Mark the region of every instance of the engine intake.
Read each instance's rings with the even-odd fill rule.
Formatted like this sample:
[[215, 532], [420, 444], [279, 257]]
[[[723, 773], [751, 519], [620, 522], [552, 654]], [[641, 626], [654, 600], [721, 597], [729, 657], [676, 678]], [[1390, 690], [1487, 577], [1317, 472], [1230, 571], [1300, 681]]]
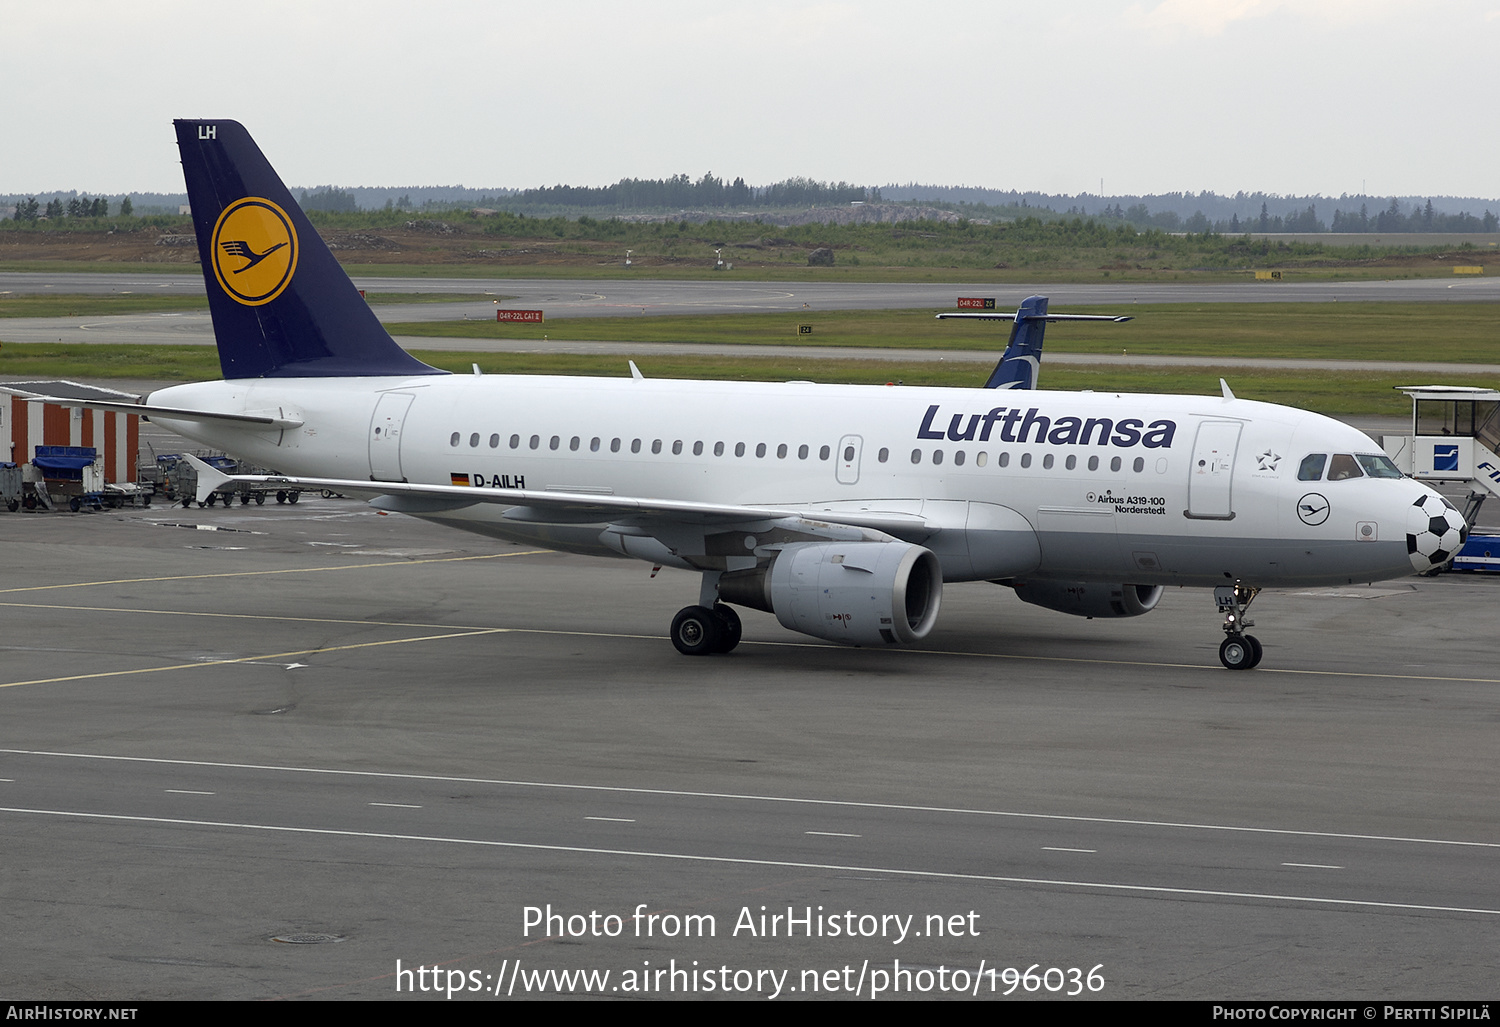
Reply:
[[724, 574], [719, 581], [719, 597], [726, 602], [774, 613], [784, 627], [817, 637], [857, 645], [907, 644], [925, 637], [934, 625], [941, 600], [942, 572], [938, 559], [930, 550], [908, 543], [894, 542], [796, 543], [782, 547], [768, 568]]

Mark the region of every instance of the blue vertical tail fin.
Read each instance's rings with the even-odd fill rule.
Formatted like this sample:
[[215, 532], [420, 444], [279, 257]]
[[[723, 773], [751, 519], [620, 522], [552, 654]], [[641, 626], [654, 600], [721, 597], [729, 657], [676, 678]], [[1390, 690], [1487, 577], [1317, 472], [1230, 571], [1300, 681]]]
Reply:
[[178, 120], [174, 122], [224, 378], [382, 376], [444, 373], [409, 356], [386, 332], [243, 126], [231, 120]]
[[1014, 316], [1014, 321], [1007, 348], [983, 387], [994, 389], [1035, 389], [1039, 371], [1040, 360], [1047, 321], [1048, 298], [1044, 296], [1032, 296], [1023, 301]]

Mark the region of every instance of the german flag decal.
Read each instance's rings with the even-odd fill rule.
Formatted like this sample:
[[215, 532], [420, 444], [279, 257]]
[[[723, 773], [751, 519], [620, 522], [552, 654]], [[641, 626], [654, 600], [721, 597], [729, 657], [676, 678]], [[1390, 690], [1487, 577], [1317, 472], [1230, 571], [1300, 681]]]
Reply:
[[454, 486], [469, 486], [470, 482], [468, 473], [450, 473], [451, 483]]

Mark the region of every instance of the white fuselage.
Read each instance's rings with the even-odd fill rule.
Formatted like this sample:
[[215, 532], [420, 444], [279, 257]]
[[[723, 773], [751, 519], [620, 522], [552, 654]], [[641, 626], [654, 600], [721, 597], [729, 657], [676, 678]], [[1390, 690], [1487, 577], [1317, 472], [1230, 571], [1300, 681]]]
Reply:
[[[406, 378], [251, 379], [176, 386], [151, 395], [151, 404], [275, 416], [302, 422], [298, 428], [256, 430], [224, 421], [154, 418], [181, 434], [290, 475], [619, 496], [825, 511], [875, 511], [918, 515], [948, 535], [948, 546], [923, 542], [939, 555], [946, 579], [1019, 577], [1211, 586], [1239, 579], [1262, 586], [1372, 581], [1413, 572], [1406, 542], [1412, 504], [1431, 492], [1406, 479], [1359, 477], [1333, 482], [1298, 480], [1299, 463], [1310, 453], [1380, 453], [1369, 437], [1327, 417], [1270, 404], [1213, 397], [565, 377], [450, 375]], [[619, 555], [600, 535], [606, 524], [519, 516], [505, 506], [478, 504], [419, 516], [490, 535], [575, 551]], [[1040, 554], [1020, 564], [954, 548], [953, 540], [974, 525], [997, 524], [1014, 511], [1034, 531]], [[1315, 515], [1298, 516], [1299, 502], [1313, 494], [1326, 506]]]

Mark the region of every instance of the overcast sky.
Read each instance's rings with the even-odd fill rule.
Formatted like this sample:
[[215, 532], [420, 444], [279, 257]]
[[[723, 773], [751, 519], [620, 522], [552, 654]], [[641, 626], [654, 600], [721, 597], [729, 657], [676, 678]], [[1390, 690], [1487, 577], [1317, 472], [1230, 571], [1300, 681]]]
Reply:
[[545, 2], [262, 0], [244, 5], [205, 0], [1, 0], [0, 193], [76, 188], [89, 194], [183, 189], [170, 125], [174, 117], [233, 118], [244, 122], [289, 185], [525, 187], [556, 183], [603, 185], [623, 178], [713, 174], [763, 184], [793, 176], [868, 184], [908, 181], [1060, 192], [1146, 193], [1185, 190], [1500, 196], [1500, 155], [1492, 83], [1500, 41], [1500, 0], [990, 0], [986, 2], [549, 0]]

